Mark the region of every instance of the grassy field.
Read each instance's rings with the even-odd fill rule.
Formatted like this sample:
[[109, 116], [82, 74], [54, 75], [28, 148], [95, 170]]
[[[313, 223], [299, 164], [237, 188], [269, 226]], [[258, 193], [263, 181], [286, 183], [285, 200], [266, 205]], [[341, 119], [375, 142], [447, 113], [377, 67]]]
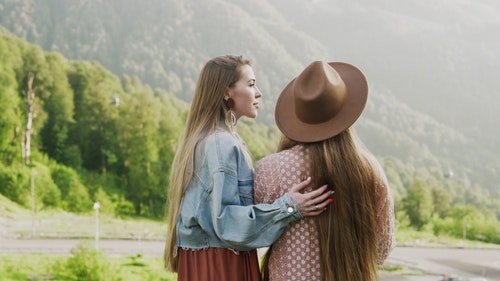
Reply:
[[[132, 281], [139, 281], [152, 280], [167, 281], [176, 280], [176, 274], [166, 272], [163, 268], [161, 257], [131, 256], [109, 256], [99, 255], [94, 260], [92, 255], [77, 256], [78, 254], [69, 256], [64, 255], [25, 254], [19, 255], [15, 254], [7, 255], [0, 254], [0, 281], [51, 280], [90, 280], [94, 281], [101, 280], [111, 281], [115, 280]], [[93, 278], [87, 278], [93, 275]]]

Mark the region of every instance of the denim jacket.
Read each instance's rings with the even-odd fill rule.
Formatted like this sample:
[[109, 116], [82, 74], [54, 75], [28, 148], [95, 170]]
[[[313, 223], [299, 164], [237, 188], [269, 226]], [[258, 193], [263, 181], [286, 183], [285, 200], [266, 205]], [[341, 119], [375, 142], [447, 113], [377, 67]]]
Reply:
[[183, 197], [177, 221], [177, 247], [188, 249], [200, 249], [212, 247], [219, 248], [229, 248], [242, 251], [246, 251], [271, 245], [281, 234], [287, 225], [303, 217], [300, 213], [287, 193], [271, 204], [263, 204], [253, 205], [253, 168], [250, 162], [246, 160], [244, 151], [239, 144], [239, 140], [226, 131], [218, 131], [201, 140], [196, 147], [194, 172], [190, 184]]

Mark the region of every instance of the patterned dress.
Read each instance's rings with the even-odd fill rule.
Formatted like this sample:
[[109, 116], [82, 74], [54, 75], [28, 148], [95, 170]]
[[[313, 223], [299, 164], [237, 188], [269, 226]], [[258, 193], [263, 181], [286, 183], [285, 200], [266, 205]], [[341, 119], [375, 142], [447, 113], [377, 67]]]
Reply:
[[[273, 250], [269, 262], [269, 271], [270, 281], [293, 281], [297, 280], [320, 281], [320, 266], [318, 233], [312, 218], [306, 218], [291, 224], [273, 245]], [[290, 149], [269, 155], [261, 160], [256, 167], [254, 193], [255, 191], [255, 203], [270, 203], [284, 194], [294, 185], [301, 181], [301, 176], [308, 168], [308, 158], [307, 153], [303, 146], [297, 145]], [[394, 210], [393, 201], [384, 173], [380, 168], [382, 181], [377, 188], [377, 207], [379, 211], [377, 217], [378, 231], [378, 262], [382, 263], [386, 259], [394, 245]]]

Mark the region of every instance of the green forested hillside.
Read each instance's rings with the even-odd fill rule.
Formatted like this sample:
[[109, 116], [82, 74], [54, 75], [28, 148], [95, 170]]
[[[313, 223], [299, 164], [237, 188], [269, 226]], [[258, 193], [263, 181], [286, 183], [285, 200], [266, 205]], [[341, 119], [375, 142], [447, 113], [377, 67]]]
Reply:
[[[257, 121], [273, 125], [273, 105], [282, 88], [309, 62], [316, 59], [349, 61], [361, 67], [367, 76], [371, 86], [372, 98], [389, 100], [400, 114], [386, 113], [398, 119], [396, 127], [383, 120], [381, 125], [390, 129], [392, 134], [408, 136], [405, 141], [421, 143], [444, 169], [451, 168], [492, 193], [497, 195], [500, 179], [500, 133], [496, 128], [500, 127], [500, 96], [495, 77], [500, 71], [500, 38], [494, 35], [500, 26], [497, 15], [500, 11], [500, 5], [494, 0], [438, 1], [406, 1], [384, 0], [375, 2], [365, 1], [288, 0], [284, 1], [221, 1], [213, 0], [193, 1], [151, 0], [146, 2], [134, 0], [83, 1], [44, 0], [0, 0], [0, 24], [18, 36], [38, 45], [47, 51], [56, 51], [73, 60], [95, 60], [117, 75], [137, 76], [145, 84], [154, 88], [158, 87], [189, 103], [197, 74], [203, 63], [211, 57], [226, 53], [245, 54], [254, 60], [259, 86], [264, 92], [264, 105]], [[421, 158], [421, 153], [397, 149], [384, 151], [397, 158]], [[412, 127], [431, 122], [438, 127], [432, 134], [423, 132], [415, 139]], [[367, 110], [365, 115], [370, 122], [379, 117], [375, 111]]]
[[[468, 207], [470, 220], [478, 223], [500, 219], [500, 196], [498, 189], [500, 162], [496, 148], [486, 144], [496, 141], [494, 130], [495, 122], [478, 122], [463, 130], [435, 111], [436, 103], [453, 120], [462, 110], [427, 88], [414, 75], [425, 77], [436, 85], [443, 83], [434, 72], [439, 67], [412, 68], [418, 57], [403, 66], [395, 64], [403, 55], [396, 49], [369, 55], [362, 51], [371, 49], [369, 42], [353, 40], [363, 36], [363, 29], [351, 27], [343, 34], [355, 37], [340, 44], [334, 35], [342, 33], [341, 23], [329, 23], [337, 29], [316, 29], [329, 14], [332, 19], [349, 20], [349, 12], [365, 16], [373, 28], [368, 34], [378, 31], [376, 25], [368, 19], [369, 10], [382, 19], [393, 2], [386, 0], [380, 7], [361, 2], [353, 5], [335, 1], [341, 9], [329, 10], [321, 5], [324, 1], [292, 1], [294, 5], [272, 5], [267, 1], [144, 1], [130, 0], [91, 1], [33, 0], [0, 1], [0, 23], [21, 39], [0, 28], [0, 192], [20, 204], [29, 206], [30, 179], [46, 188], [36, 190], [39, 208], [63, 208], [77, 212], [90, 209], [96, 199], [114, 213], [162, 216], [170, 163], [186, 112], [196, 77], [203, 63], [213, 56], [226, 53], [244, 54], [253, 59], [259, 86], [264, 92], [263, 113], [256, 122], [243, 120], [238, 126], [256, 160], [273, 151], [279, 135], [273, 124], [273, 104], [282, 87], [313, 59], [352, 61], [364, 69], [370, 82], [370, 99], [365, 112], [356, 127], [365, 143], [384, 164], [396, 200], [400, 224], [418, 226], [433, 225], [437, 231], [461, 233], [460, 226], [451, 226], [447, 218], [455, 218], [457, 224]], [[22, 157], [22, 137], [27, 121], [25, 94], [29, 72], [35, 75], [33, 85], [35, 92], [31, 163], [26, 165]], [[469, 87], [477, 83], [493, 90], [481, 92], [478, 99], [491, 99], [483, 114], [496, 116], [500, 102], [493, 85], [471, 79]], [[421, 19], [414, 26], [403, 20], [397, 29], [404, 40], [409, 33], [398, 30], [427, 24]], [[454, 94], [464, 82], [454, 83], [443, 92]], [[462, 101], [471, 104], [470, 114], [480, 112], [470, 98]], [[464, 93], [459, 92], [453, 101], [459, 104]], [[486, 42], [492, 60], [498, 58]], [[451, 65], [455, 66], [460, 62], [445, 56]], [[311, 26], [303, 24], [309, 14]], [[451, 168], [455, 176], [445, 177]], [[417, 43], [423, 38], [417, 37], [411, 41]], [[355, 42], [364, 42], [364, 49]], [[465, 75], [456, 75], [461, 82]], [[393, 55], [392, 64], [386, 64]], [[483, 135], [484, 142], [477, 141]]]
[[[46, 53], [38, 47], [15, 37], [4, 29], [0, 27], [0, 136], [0, 192], [12, 200], [26, 207], [30, 206], [31, 198], [30, 188], [36, 183], [36, 202], [37, 208], [62, 208], [76, 212], [89, 211], [94, 201], [104, 202], [104, 210], [118, 213], [154, 216], [163, 216], [170, 164], [176, 149], [177, 140], [183, 127], [188, 105], [165, 90], [150, 88], [135, 77], [125, 76], [119, 78], [97, 62], [83, 61], [70, 61], [57, 52]], [[273, 150], [278, 134], [263, 125], [241, 122], [241, 133], [254, 140], [249, 146], [256, 157], [261, 157]], [[31, 106], [27, 97], [30, 87], [34, 93], [34, 98]], [[33, 78], [32, 85], [28, 82], [31, 74]], [[25, 136], [31, 136], [29, 143]]]

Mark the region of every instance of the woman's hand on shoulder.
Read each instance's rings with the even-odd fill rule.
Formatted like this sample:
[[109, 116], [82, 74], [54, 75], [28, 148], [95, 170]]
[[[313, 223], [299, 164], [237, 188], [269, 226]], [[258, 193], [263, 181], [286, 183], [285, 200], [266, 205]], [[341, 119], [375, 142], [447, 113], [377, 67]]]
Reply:
[[304, 217], [311, 216], [315, 216], [321, 214], [326, 208], [329, 204], [333, 203], [334, 199], [330, 196], [334, 193], [328, 189], [327, 185], [324, 185], [319, 188], [309, 192], [302, 192], [308, 187], [310, 187], [311, 182], [311, 178], [309, 177], [300, 183], [293, 186], [289, 192], [291, 198], [297, 208]]

